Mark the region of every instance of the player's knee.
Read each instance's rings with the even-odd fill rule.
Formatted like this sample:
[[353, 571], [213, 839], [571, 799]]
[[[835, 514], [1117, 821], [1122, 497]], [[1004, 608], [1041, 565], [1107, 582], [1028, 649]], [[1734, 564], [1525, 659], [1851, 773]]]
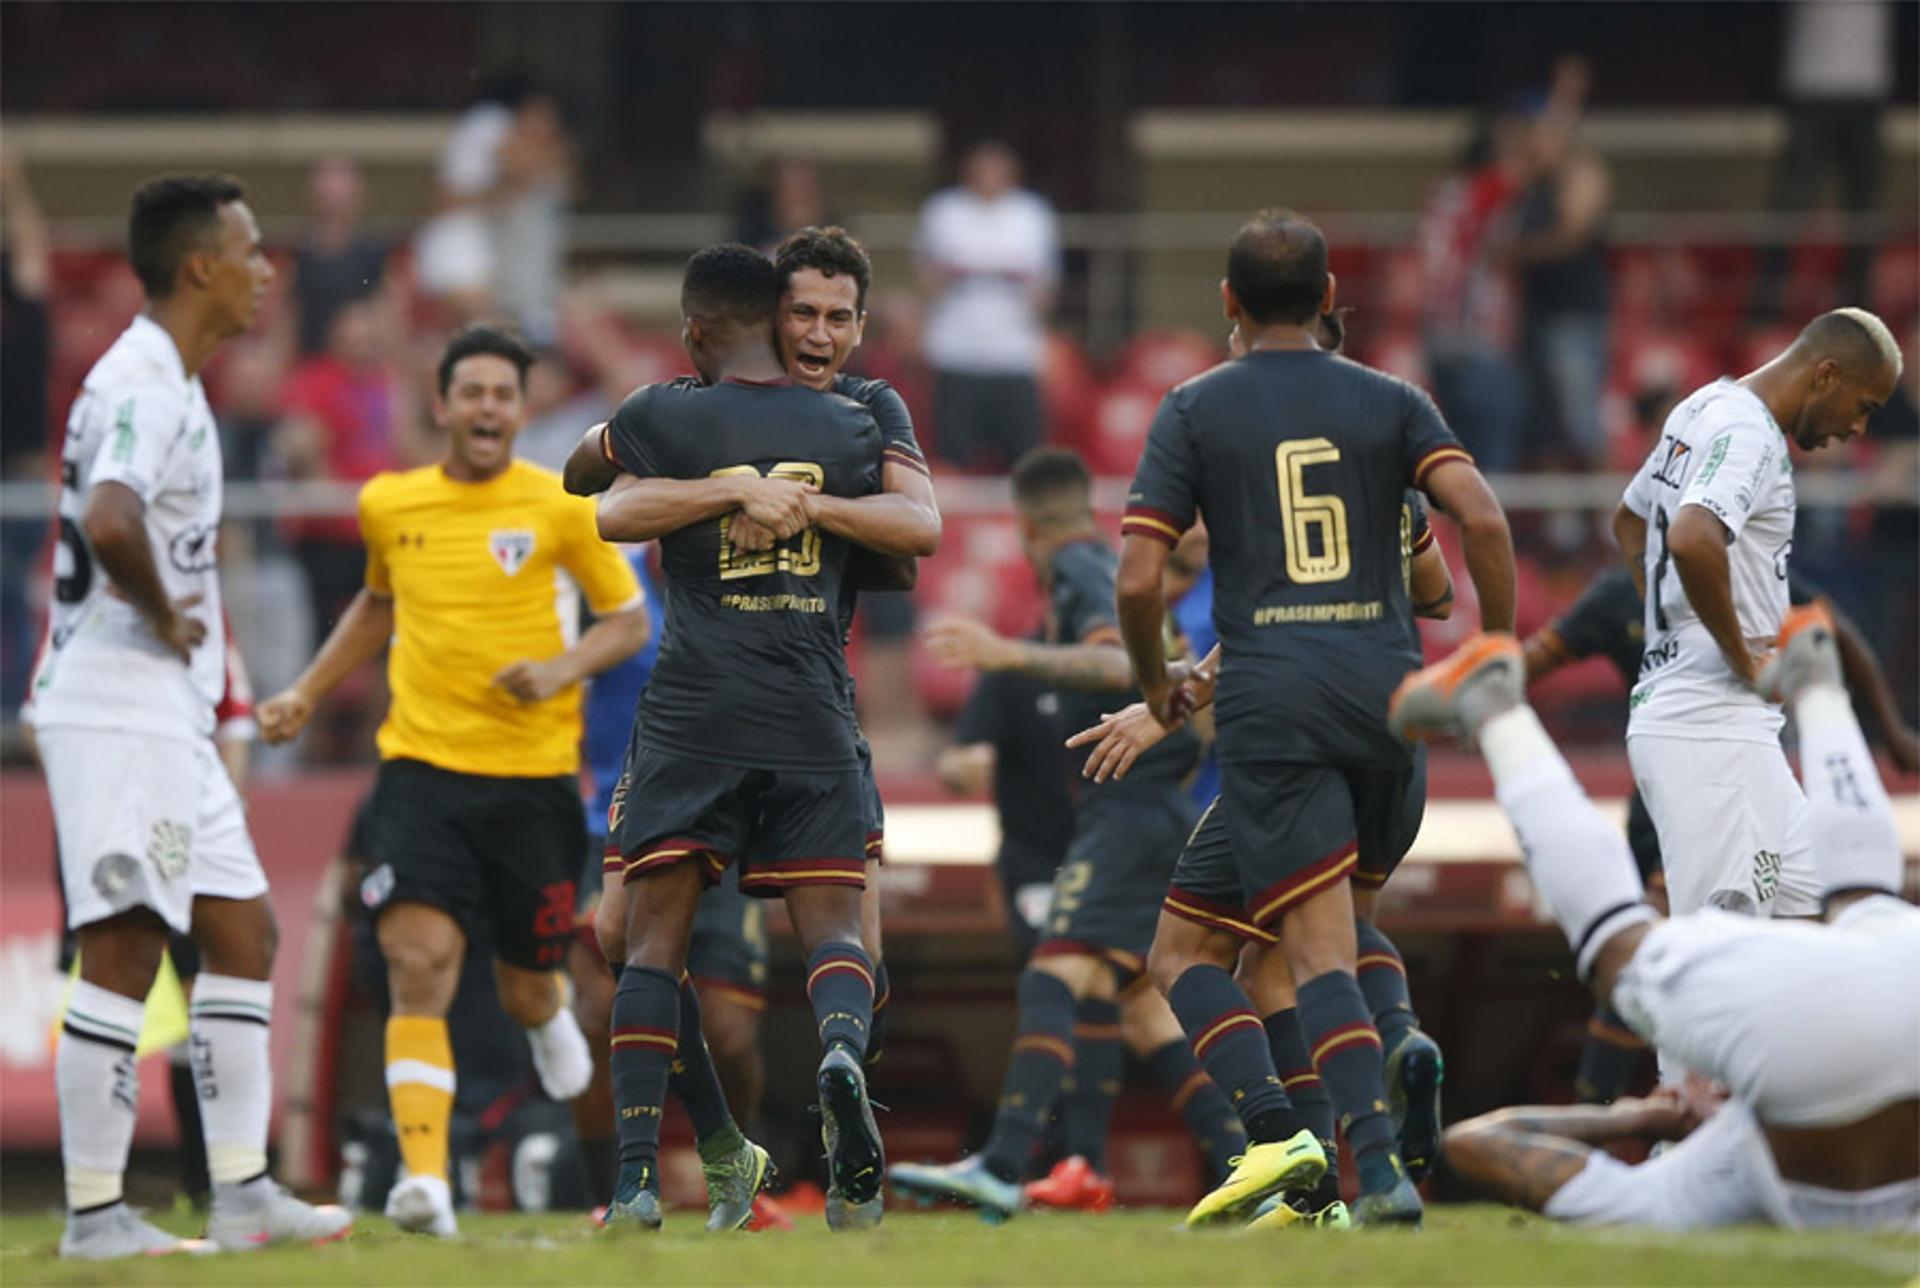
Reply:
[[560, 995], [555, 976], [550, 972], [503, 968], [498, 971], [498, 994], [502, 1009], [514, 1022], [524, 1028], [537, 1027], [553, 1017], [560, 1006]]
[[1147, 971], [1155, 986], [1163, 997], [1170, 992], [1174, 984], [1186, 970], [1199, 963], [1193, 953], [1184, 946], [1157, 940], [1148, 953]]
[[264, 896], [244, 901], [204, 898], [196, 899], [192, 926], [194, 939], [201, 952], [201, 968], [210, 973], [246, 979], [268, 979], [277, 952], [279, 933], [270, 903]]
[[703, 1007], [703, 1032], [712, 1055], [716, 1060], [729, 1063], [750, 1058], [758, 1051], [759, 1015], [750, 1008], [712, 1000]]
[[603, 897], [594, 912], [594, 931], [603, 958], [607, 963], [623, 962], [626, 954], [625, 900]]

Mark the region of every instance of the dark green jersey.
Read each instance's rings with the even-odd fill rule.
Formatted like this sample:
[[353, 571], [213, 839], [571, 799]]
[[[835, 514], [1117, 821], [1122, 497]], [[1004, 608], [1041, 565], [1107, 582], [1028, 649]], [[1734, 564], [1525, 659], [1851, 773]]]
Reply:
[[[675, 755], [746, 768], [853, 769], [856, 765], [855, 736], [840, 618], [849, 542], [812, 528], [766, 552], [740, 551], [728, 539], [731, 516], [689, 526], [661, 538], [666, 610], [660, 654], [637, 715], [642, 742]], [[728, 380], [709, 387], [688, 380], [649, 386], [630, 396], [606, 427], [605, 448], [621, 469], [640, 477], [699, 479], [731, 473], [794, 478], [835, 496], [856, 497], [878, 490], [882, 444], [872, 414], [857, 401], [782, 381], [762, 384]]]
[[[1102, 539], [1089, 538], [1064, 544], [1052, 554], [1049, 572], [1048, 641], [1065, 645], [1120, 641], [1115, 604], [1117, 552]], [[1156, 797], [1169, 789], [1176, 791], [1198, 764], [1202, 751], [1200, 740], [1184, 725], [1138, 759], [1125, 778], [1100, 785], [1083, 780], [1076, 784], [1082, 809], [1109, 801]], [[1071, 732], [1096, 726], [1105, 712], [1115, 711], [1142, 697], [1136, 688], [1122, 694], [1113, 691], [1059, 687], [1058, 693], [1061, 725]]]
[[1403, 496], [1444, 460], [1468, 459], [1429, 398], [1412, 385], [1327, 351], [1258, 351], [1220, 366], [1172, 390], [1160, 405], [1129, 499], [1123, 531], [1173, 543], [1200, 514], [1209, 529], [1214, 622], [1224, 650], [1216, 704], [1222, 762], [1291, 761], [1338, 767], [1394, 767], [1407, 763], [1410, 752], [1386, 727], [1386, 702], [1403, 674], [1419, 661], [1405, 582], [1411, 530]]

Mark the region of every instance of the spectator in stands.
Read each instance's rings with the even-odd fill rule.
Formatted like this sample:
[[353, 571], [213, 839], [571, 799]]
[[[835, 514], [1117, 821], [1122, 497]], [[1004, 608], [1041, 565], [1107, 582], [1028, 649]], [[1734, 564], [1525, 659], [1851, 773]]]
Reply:
[[499, 264], [492, 216], [505, 191], [504, 149], [515, 128], [520, 108], [534, 93], [531, 83], [522, 76], [501, 76], [485, 86], [451, 131], [439, 159], [437, 213], [419, 232], [415, 245], [415, 271], [420, 290], [443, 307], [455, 325], [480, 318], [491, 310]]
[[222, 442], [222, 456], [228, 480], [249, 481], [265, 478], [271, 471], [282, 414], [281, 387], [288, 373], [283, 349], [268, 340], [248, 337], [230, 343], [221, 368], [216, 415]]
[[499, 186], [493, 224], [495, 245], [493, 286], [497, 307], [535, 347], [556, 343], [559, 332], [559, 302], [565, 285], [567, 212], [575, 186], [574, 145], [566, 129], [558, 99], [546, 92], [530, 91], [516, 104], [512, 124], [498, 148]]
[[1556, 68], [1553, 87], [1530, 129], [1532, 179], [1519, 198], [1518, 225], [1510, 254], [1521, 278], [1524, 344], [1538, 422], [1554, 425], [1559, 445], [1578, 467], [1591, 468], [1605, 464], [1606, 446], [1601, 410], [1608, 358], [1609, 298], [1605, 222], [1611, 195], [1608, 171], [1598, 158], [1577, 146], [1575, 133], [1588, 86], [1586, 61], [1569, 57]]
[[[358, 483], [417, 456], [417, 408], [412, 388], [391, 357], [400, 350], [381, 302], [371, 296], [344, 303], [334, 314], [327, 352], [301, 362], [290, 375], [284, 394], [287, 418], [277, 436], [275, 449], [285, 472], [290, 478]], [[365, 560], [357, 520], [350, 508], [336, 517], [288, 519], [282, 529], [308, 577], [316, 630], [325, 633], [363, 584]]]
[[915, 247], [923, 288], [930, 298], [923, 338], [925, 357], [935, 372], [933, 415], [936, 453], [962, 468], [1006, 467], [1043, 438], [1043, 423], [1038, 381], [1045, 345], [1044, 325], [1059, 278], [1059, 246], [1054, 212], [1044, 198], [1018, 187], [1019, 162], [1007, 144], [989, 141], [971, 149], [961, 165], [961, 185], [938, 192], [923, 207]]
[[528, 377], [527, 398], [528, 420], [515, 443], [520, 458], [560, 471], [587, 427], [607, 419], [634, 388], [678, 373], [661, 370], [631, 344], [611, 311], [577, 294], [564, 299], [559, 310], [562, 321], [559, 344], [541, 352]]
[[[46, 224], [18, 162], [10, 153], [0, 164], [0, 213], [5, 242], [0, 245], [0, 479], [42, 480], [48, 477], [48, 375], [51, 339], [47, 301], [52, 279], [51, 242]], [[27, 587], [47, 527], [42, 519], [0, 519], [0, 706], [10, 722], [24, 697], [35, 648], [35, 614], [29, 610]]]
[[[1888, 0], [1851, 0], [1847, 3], [1794, 0], [1784, 14], [1781, 79], [1788, 135], [1773, 172], [1769, 205], [1776, 214], [1806, 211], [1819, 200], [1830, 175], [1838, 174], [1842, 207], [1851, 217], [1871, 214], [1879, 198], [1884, 159], [1881, 120], [1895, 81], [1895, 12]], [[1750, 310], [1756, 324], [1770, 324], [1780, 317], [1790, 244], [1773, 240], [1763, 252]], [[1850, 241], [1839, 304], [1866, 306], [1875, 244], [1866, 238]], [[1810, 304], [1809, 309], [1825, 308], [1835, 300]]]
[[1514, 300], [1505, 261], [1516, 198], [1527, 182], [1529, 126], [1524, 116], [1510, 112], [1486, 117], [1476, 127], [1457, 170], [1435, 187], [1421, 216], [1416, 235], [1422, 261], [1424, 342], [1435, 395], [1447, 419], [1486, 473], [1501, 473], [1518, 467], [1525, 412], [1525, 381], [1512, 355]]
[[817, 167], [810, 161], [798, 157], [775, 161], [765, 185], [749, 192], [743, 201], [736, 220], [734, 239], [770, 254], [787, 235], [804, 227], [836, 225], [841, 221], [827, 211]]
[[356, 164], [346, 157], [334, 157], [317, 162], [309, 177], [309, 218], [296, 251], [293, 289], [298, 330], [298, 353], [302, 358], [318, 354], [327, 347], [334, 314], [346, 303], [377, 292], [382, 285], [389, 246], [361, 229], [366, 194], [364, 180]]

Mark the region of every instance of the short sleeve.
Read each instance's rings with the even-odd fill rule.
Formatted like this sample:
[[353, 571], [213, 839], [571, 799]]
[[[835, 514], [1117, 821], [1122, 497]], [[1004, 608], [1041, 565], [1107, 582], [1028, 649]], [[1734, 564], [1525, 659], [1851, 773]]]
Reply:
[[1068, 546], [1055, 555], [1052, 601], [1058, 641], [1065, 645], [1119, 639], [1114, 579], [1110, 563], [1097, 557], [1086, 546]]
[[1608, 652], [1613, 641], [1626, 632], [1640, 617], [1640, 604], [1625, 569], [1612, 569], [1593, 579], [1575, 602], [1549, 628], [1560, 649], [1573, 661]]
[[631, 566], [618, 548], [600, 538], [597, 531], [594, 502], [584, 498], [563, 495], [559, 503], [563, 506], [559, 521], [563, 535], [560, 562], [579, 584], [593, 613], [602, 616], [629, 608], [642, 599], [642, 591]]
[[661, 446], [652, 428], [651, 408], [655, 397], [656, 386], [647, 386], [631, 394], [609, 420], [602, 432], [603, 452], [609, 461], [621, 470], [637, 477], [657, 477], [660, 473], [659, 455]]
[[1008, 741], [1009, 732], [1006, 728], [1005, 712], [1008, 705], [1006, 697], [1007, 686], [1002, 677], [1004, 673], [988, 672], [980, 677], [958, 715], [953, 732], [953, 743], [961, 746], [987, 744], [998, 746]]
[[1164, 397], [1157, 411], [1129, 494], [1122, 524], [1123, 535], [1141, 535], [1173, 546], [1193, 523], [1198, 499], [1199, 465], [1198, 450], [1180, 399], [1179, 389]]
[[1415, 556], [1423, 553], [1434, 545], [1436, 538], [1429, 521], [1428, 512], [1423, 498], [1418, 492], [1410, 490], [1406, 495], [1405, 502], [1408, 511], [1409, 523], [1408, 553]]
[[89, 488], [104, 482], [117, 482], [135, 492], [143, 502], [150, 502], [160, 489], [169, 460], [186, 429], [185, 407], [176, 393], [162, 386], [145, 386], [116, 391], [107, 401], [110, 426], [101, 440], [86, 476]]
[[1730, 425], [1717, 432], [1705, 448], [1705, 456], [1682, 493], [1677, 508], [1694, 505], [1704, 508], [1720, 519], [1732, 535], [1737, 536], [1743, 529], [1762, 490], [1777, 471], [1779, 454], [1784, 450], [1782, 437], [1763, 423], [1749, 421]]
[[889, 383], [875, 380], [865, 404], [875, 420], [881, 436], [883, 465], [900, 465], [924, 475], [930, 474], [925, 458], [916, 438], [911, 413], [901, 395]]
[[1654, 476], [1656, 469], [1656, 457], [1661, 453], [1665, 440], [1661, 439], [1656, 442], [1629, 483], [1622, 497], [1622, 504], [1628, 511], [1645, 520], [1652, 514], [1656, 501], [1654, 493]]
[[382, 487], [382, 476], [377, 476], [361, 488], [358, 501], [359, 524], [366, 555], [365, 587], [376, 595], [388, 598], [392, 595], [391, 577], [386, 551], [386, 538], [380, 519]]
[[1457, 461], [1473, 464], [1473, 458], [1461, 445], [1430, 396], [1411, 385], [1403, 385], [1406, 402], [1402, 423], [1403, 452], [1407, 470], [1407, 482], [1412, 487], [1425, 492], [1428, 479], [1434, 470], [1447, 463]]

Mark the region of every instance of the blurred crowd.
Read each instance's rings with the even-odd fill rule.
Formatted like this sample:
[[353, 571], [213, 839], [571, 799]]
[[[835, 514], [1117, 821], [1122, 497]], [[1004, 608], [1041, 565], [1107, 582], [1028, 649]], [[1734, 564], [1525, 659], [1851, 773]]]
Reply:
[[[1589, 69], [1569, 57], [1542, 88], [1485, 113], [1458, 164], [1431, 192], [1410, 246], [1335, 248], [1353, 355], [1428, 386], [1487, 472], [1632, 470], [1674, 401], [1718, 373], [1749, 370], [1800, 317], [1843, 302], [1875, 307], [1920, 354], [1920, 258], [1910, 241], [1757, 253], [1750, 247], [1609, 244], [1610, 174], [1582, 137]], [[569, 277], [568, 223], [579, 164], [559, 99], [527, 80], [492, 82], [451, 130], [436, 170], [436, 201], [410, 237], [386, 241], [366, 229], [364, 175], [347, 157], [313, 166], [300, 231], [275, 249], [281, 270], [263, 325], [225, 351], [206, 375], [232, 480], [356, 482], [438, 458], [430, 366], [447, 333], [471, 318], [509, 318], [538, 349], [520, 454], [556, 469], [586, 427], [606, 417], [631, 388], [687, 370], [674, 334], [644, 326]], [[926, 198], [913, 240], [914, 280], [877, 282], [855, 369], [898, 385], [942, 477], [995, 476], [1042, 441], [1075, 447], [1101, 477], [1129, 476], [1161, 393], [1224, 357], [1223, 335], [1139, 333], [1116, 353], [1093, 354], [1052, 315], [1067, 262], [1052, 204], [1022, 183], [1020, 159], [1008, 144], [985, 140], [959, 154], [953, 183]], [[10, 164], [0, 179], [6, 223], [2, 466], [8, 480], [47, 479], [60, 419], [84, 372], [139, 305], [138, 287], [115, 255], [56, 256], [24, 175]], [[1808, 464], [1859, 473], [1859, 506], [1805, 510], [1794, 558], [1838, 594], [1880, 646], [1913, 703], [1915, 510], [1871, 505], [1920, 493], [1913, 361], [1903, 393], [1876, 418], [1869, 442]], [[959, 508], [916, 596], [873, 596], [858, 641], [872, 724], [932, 735], [923, 715], [950, 716], [965, 695], [912, 644], [916, 618], [951, 609], [1024, 634], [1040, 612], [1005, 519]], [[1867, 21], [1794, 29], [1782, 74], [1790, 121], [1774, 202], [1785, 213], [1817, 205], [1830, 178], [1850, 212], [1878, 201], [1878, 113], [1891, 85], [1890, 50]], [[351, 510], [231, 523], [222, 559], [248, 586], [235, 595], [235, 625], [260, 687], [278, 689], [360, 586], [363, 558]], [[17, 710], [39, 628], [46, 531], [36, 520], [0, 522], [0, 702]], [[1558, 608], [1607, 552], [1593, 510], [1515, 515], [1537, 614]], [[839, 218], [813, 163], [789, 157], [740, 198], [733, 235], [766, 248], [797, 227]], [[311, 758], [351, 758], [366, 748], [374, 690], [307, 742]]]

